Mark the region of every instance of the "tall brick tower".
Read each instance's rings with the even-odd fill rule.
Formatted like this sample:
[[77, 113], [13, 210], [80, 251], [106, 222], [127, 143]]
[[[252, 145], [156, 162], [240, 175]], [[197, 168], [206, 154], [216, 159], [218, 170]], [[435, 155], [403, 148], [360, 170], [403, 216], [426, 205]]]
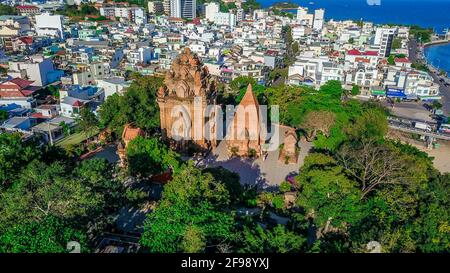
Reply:
[[[216, 141], [209, 141], [204, 138], [205, 125], [208, 121], [204, 114], [207, 105], [215, 105], [216, 85], [209, 73], [207, 67], [202, 64], [197, 55], [192, 53], [188, 47], [173, 61], [171, 68], [166, 74], [163, 86], [159, 89], [157, 101], [160, 109], [160, 120], [163, 137], [170, 142], [171, 146], [180, 151], [187, 151], [191, 148], [195, 150], [207, 150], [216, 146]], [[180, 126], [180, 122], [184, 123]]]

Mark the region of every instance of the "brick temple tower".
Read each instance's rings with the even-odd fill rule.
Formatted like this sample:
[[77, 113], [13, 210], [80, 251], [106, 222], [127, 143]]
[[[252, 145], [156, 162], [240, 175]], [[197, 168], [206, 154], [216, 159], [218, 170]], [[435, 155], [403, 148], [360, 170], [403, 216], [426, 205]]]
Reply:
[[[211, 77], [206, 66], [203, 66], [197, 55], [192, 53], [188, 47], [173, 61], [171, 68], [166, 74], [163, 87], [159, 88], [157, 101], [160, 109], [160, 120], [162, 133], [164, 138], [169, 141], [172, 147], [180, 151], [188, 151], [190, 148], [203, 151], [216, 147], [216, 141], [209, 141], [204, 138], [199, 136], [203, 131], [214, 130], [205, 127], [205, 125], [208, 121], [204, 114], [207, 105], [215, 105], [216, 87], [215, 81]], [[179, 127], [180, 121], [183, 121], [183, 126]]]
[[259, 104], [252, 90], [251, 84], [248, 84], [247, 90], [238, 107], [231, 124], [230, 123], [231, 128], [230, 135], [228, 135], [226, 140], [228, 155], [260, 157], [262, 151], [261, 148], [262, 142], [260, 133], [261, 126]]

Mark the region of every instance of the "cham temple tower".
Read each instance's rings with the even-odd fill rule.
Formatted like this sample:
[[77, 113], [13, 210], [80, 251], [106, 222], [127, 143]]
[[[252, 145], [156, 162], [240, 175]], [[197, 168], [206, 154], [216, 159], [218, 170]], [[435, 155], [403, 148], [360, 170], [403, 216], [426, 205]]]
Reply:
[[261, 124], [259, 104], [253, 92], [251, 84], [249, 84], [230, 125], [231, 129], [228, 133], [226, 141], [228, 155], [233, 156], [234, 155], [244, 157], [250, 156], [251, 157], [257, 157], [261, 156], [262, 152], [261, 146], [264, 142], [261, 136]]
[[[205, 151], [213, 148], [217, 145], [215, 140], [206, 140], [202, 132], [210, 129], [211, 134], [215, 134], [215, 128], [205, 129], [208, 120], [203, 113], [205, 112], [207, 105], [215, 105], [216, 88], [216, 84], [210, 75], [206, 66], [203, 65], [196, 54], [193, 54], [189, 48], [186, 48], [173, 62], [171, 68], [166, 74], [164, 81], [164, 85], [158, 90], [157, 100], [160, 110], [160, 118], [161, 128], [164, 140], [169, 141], [170, 145], [177, 150], [186, 152], [190, 149], [201, 151]], [[182, 127], [176, 122], [183, 121]], [[201, 137], [197, 137], [201, 128]], [[194, 123], [197, 125], [194, 129]]]

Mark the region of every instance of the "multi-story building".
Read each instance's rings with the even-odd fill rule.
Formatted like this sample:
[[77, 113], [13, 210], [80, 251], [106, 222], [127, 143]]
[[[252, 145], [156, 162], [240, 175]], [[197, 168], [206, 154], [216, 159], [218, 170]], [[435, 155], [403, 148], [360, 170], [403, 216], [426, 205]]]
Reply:
[[19, 78], [14, 78], [14, 79], [4, 82], [0, 84], [0, 105], [9, 105], [14, 104], [19, 105], [24, 108], [33, 108], [36, 104], [36, 100], [34, 97], [35, 92], [40, 88], [32, 86], [33, 82]]
[[151, 60], [152, 56], [152, 49], [149, 47], [141, 47], [134, 50], [131, 50], [126, 53], [127, 59], [131, 64], [149, 64]]
[[377, 48], [379, 52], [379, 56], [382, 57], [389, 57], [391, 53], [392, 45], [394, 37], [396, 33], [396, 28], [377, 28], [373, 42], [373, 46]]
[[40, 36], [49, 36], [56, 37], [60, 39], [64, 39], [64, 33], [62, 20], [62, 16], [60, 15], [52, 15], [48, 13], [43, 13], [45, 14], [36, 15], [36, 26], [35, 24], [36, 33]]
[[164, 7], [163, 2], [159, 1], [150, 1], [152, 2], [148, 2], [148, 11], [149, 13], [158, 14], [162, 13], [164, 11]]
[[18, 5], [20, 6], [16, 6], [16, 8], [20, 15], [27, 16], [32, 16], [40, 13], [40, 9], [36, 6], [30, 5]]
[[164, 14], [169, 15], [170, 15], [171, 7], [170, 9], [171, 5], [171, 0], [163, 0], [163, 6]]
[[335, 63], [331, 62], [328, 56], [323, 56], [315, 57], [310, 53], [300, 56], [299, 56], [293, 65], [290, 66], [288, 70], [288, 76], [287, 83], [293, 85], [309, 85], [318, 88], [322, 85], [331, 80], [337, 80], [343, 83], [345, 79], [345, 76], [343, 66]]
[[179, 18], [192, 19], [196, 18], [196, 0], [170, 0], [170, 16], [172, 17]]
[[236, 10], [236, 20], [237, 22], [241, 22], [243, 19], [244, 21], [245, 15], [244, 9], [240, 8], [239, 8], [237, 9]]
[[214, 23], [217, 25], [223, 25], [228, 26], [232, 28], [236, 25], [236, 15], [231, 12], [226, 13], [222, 12], [218, 12], [217, 14], [216, 12], [214, 19]]
[[38, 86], [44, 86], [59, 80], [63, 74], [63, 71], [55, 70], [51, 59], [43, 57], [42, 55], [34, 55], [26, 58], [26, 59], [18, 61], [10, 61], [9, 64], [8, 75], [14, 78], [29, 79], [27, 80], [33, 81], [33, 85]]
[[148, 23], [147, 22], [147, 17], [146, 13], [144, 9], [140, 7], [130, 7], [123, 5], [119, 6], [109, 6], [101, 7], [100, 10], [100, 14], [110, 19], [113, 19], [118, 18], [132, 22], [139, 25]]
[[313, 29], [317, 31], [321, 31], [323, 27], [324, 23], [324, 19], [325, 11], [324, 9], [318, 9], [316, 10], [315, 11], [314, 16]]
[[110, 96], [117, 93], [121, 94], [123, 90], [127, 88], [129, 85], [129, 83], [125, 81], [126, 80], [122, 77], [112, 77], [110, 78], [106, 78], [102, 80], [98, 80], [97, 83], [97, 87], [98, 87], [104, 90], [105, 98], [105, 100]]
[[218, 12], [219, 14], [219, 4], [214, 2], [210, 2], [205, 5], [205, 17], [208, 21], [213, 22], [215, 17]]

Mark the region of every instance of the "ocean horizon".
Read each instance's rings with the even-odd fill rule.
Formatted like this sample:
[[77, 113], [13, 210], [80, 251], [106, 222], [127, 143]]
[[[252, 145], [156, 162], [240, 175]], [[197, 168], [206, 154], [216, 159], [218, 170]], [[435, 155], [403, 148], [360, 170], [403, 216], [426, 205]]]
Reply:
[[[289, 2], [298, 4], [303, 7], [307, 7], [311, 13], [316, 9], [325, 8], [325, 19], [346, 20], [348, 19], [369, 21], [379, 24], [386, 24], [388, 23], [406, 25], [418, 25], [423, 27], [432, 28], [438, 33], [442, 33], [445, 29], [450, 28], [450, 0], [309, 0], [293, 0], [289, 1], [281, 0], [257, 0], [264, 8], [269, 7], [275, 3], [280, 2]], [[381, 5], [369, 5], [368, 2], [379, 2]]]

